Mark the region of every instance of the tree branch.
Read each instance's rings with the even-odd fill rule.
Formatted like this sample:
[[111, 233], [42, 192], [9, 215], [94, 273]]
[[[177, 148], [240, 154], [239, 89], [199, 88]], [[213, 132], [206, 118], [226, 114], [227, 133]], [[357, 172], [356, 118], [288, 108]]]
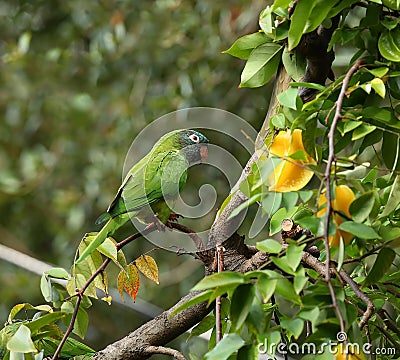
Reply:
[[146, 348], [146, 352], [149, 354], [162, 354], [169, 355], [173, 357], [178, 360], [186, 360], [186, 358], [178, 351], [174, 349], [166, 347], [158, 346], [149, 346]]

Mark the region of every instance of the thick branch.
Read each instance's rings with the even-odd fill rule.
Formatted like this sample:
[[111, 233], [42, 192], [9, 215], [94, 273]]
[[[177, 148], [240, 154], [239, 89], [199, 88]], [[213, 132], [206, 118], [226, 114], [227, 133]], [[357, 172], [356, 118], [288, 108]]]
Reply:
[[148, 346], [160, 346], [166, 344], [188, 330], [200, 321], [211, 311], [211, 307], [207, 308], [206, 303], [197, 304], [180, 312], [174, 316], [170, 317], [175, 309], [198, 294], [198, 292], [192, 292], [185, 296], [174, 306], [148, 322], [122, 339], [108, 346], [94, 355], [93, 359], [98, 360], [106, 360], [117, 359], [121, 360], [136, 359], [146, 359], [152, 355], [148, 350]]

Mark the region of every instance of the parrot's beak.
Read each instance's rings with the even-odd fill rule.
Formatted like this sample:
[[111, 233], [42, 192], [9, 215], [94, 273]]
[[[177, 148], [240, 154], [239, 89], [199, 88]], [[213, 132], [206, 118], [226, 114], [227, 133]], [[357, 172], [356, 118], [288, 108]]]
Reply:
[[201, 159], [202, 161], [207, 159], [208, 155], [208, 149], [207, 145], [203, 145], [202, 147], [201, 145], [200, 151]]

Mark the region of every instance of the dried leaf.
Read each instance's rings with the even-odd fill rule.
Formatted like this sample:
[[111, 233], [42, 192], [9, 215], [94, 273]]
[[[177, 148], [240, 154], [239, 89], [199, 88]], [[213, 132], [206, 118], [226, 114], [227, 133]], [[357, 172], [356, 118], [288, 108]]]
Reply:
[[135, 262], [136, 265], [139, 270], [148, 278], [159, 284], [158, 277], [158, 267], [155, 261], [151, 256], [145, 255], [141, 255]]
[[118, 290], [123, 300], [124, 299], [123, 290], [125, 290], [129, 294], [131, 298], [135, 301], [139, 289], [140, 283], [139, 274], [137, 269], [134, 264], [129, 264], [126, 269], [126, 271], [121, 270], [118, 276]]

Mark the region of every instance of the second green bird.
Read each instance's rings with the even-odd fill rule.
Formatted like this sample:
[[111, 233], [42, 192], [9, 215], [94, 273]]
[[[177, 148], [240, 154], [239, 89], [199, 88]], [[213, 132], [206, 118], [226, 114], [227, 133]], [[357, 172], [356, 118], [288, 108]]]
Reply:
[[208, 154], [208, 139], [202, 134], [193, 130], [182, 129], [170, 132], [160, 138], [148, 154], [133, 166], [127, 174], [113, 201], [110, 205], [106, 213], [100, 216], [96, 223], [100, 224], [105, 223], [103, 227], [80, 256], [76, 263], [81, 262], [89, 255], [120, 227], [133, 217], [144, 223], [149, 224], [156, 222], [167, 223], [172, 211], [169, 205], [173, 204], [187, 180], [187, 170], [190, 165], [206, 158]]

